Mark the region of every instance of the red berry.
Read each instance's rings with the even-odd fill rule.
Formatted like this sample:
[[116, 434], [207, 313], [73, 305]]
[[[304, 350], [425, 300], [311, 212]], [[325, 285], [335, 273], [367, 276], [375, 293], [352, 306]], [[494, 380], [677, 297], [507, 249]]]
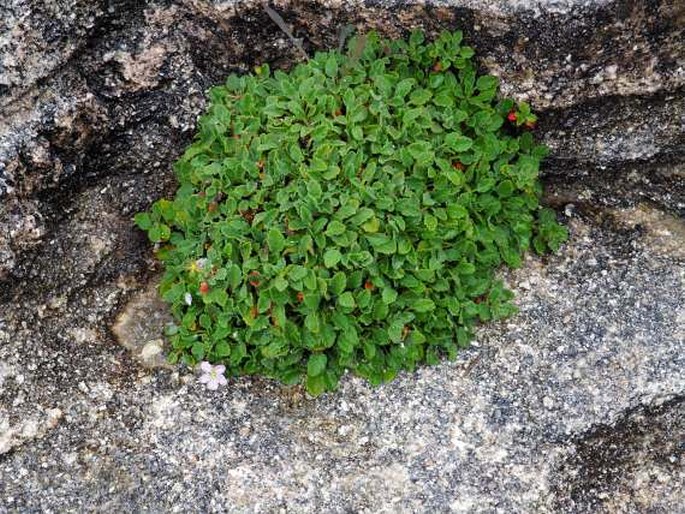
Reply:
[[[255, 279], [251, 280], [249, 280], [249, 284], [253, 286], [253, 287], [257, 287], [260, 285], [260, 281]], [[251, 271], [249, 274], [250, 277], [259, 277], [260, 275], [260, 273], [256, 271]]]
[[364, 288], [367, 290], [373, 290], [374, 288], [374, 284], [370, 281], [366, 281], [364, 285]]
[[206, 294], [209, 292], [210, 288], [209, 284], [206, 282], [204, 281], [200, 283], [199, 290], [200, 294]]
[[297, 299], [300, 303], [304, 301], [304, 293], [300, 291], [300, 292], [297, 293]]
[[465, 169], [465, 165], [459, 161], [457, 161], [452, 163], [452, 167], [460, 171], [464, 171]]
[[517, 116], [516, 112], [512, 110], [513, 111], [510, 111], [507, 117], [507, 119], [511, 122], [516, 122], [517, 118]]

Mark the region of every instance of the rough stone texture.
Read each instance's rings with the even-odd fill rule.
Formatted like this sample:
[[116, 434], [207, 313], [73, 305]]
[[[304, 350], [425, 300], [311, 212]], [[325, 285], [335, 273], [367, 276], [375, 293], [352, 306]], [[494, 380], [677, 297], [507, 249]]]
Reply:
[[164, 341], [162, 336], [164, 327], [174, 319], [157, 292], [157, 283], [153, 281], [149, 286], [131, 299], [112, 326], [112, 331], [117, 340], [127, 348], [142, 365], [150, 368], [163, 367], [172, 368], [164, 354]]
[[[150, 368], [140, 354], [155, 358], [155, 324], [138, 322], [165, 319], [148, 292], [158, 271], [143, 236], [132, 227], [131, 216], [174, 188], [169, 165], [190, 139], [208, 87], [232, 71], [244, 71], [260, 61], [287, 68], [299, 55], [261, 9], [250, 3], [191, 0], [171, 2], [3, 0], [0, 33], [0, 512], [162, 511], [349, 512], [679, 512], [685, 504], [684, 349], [685, 79], [685, 4], [671, 1], [487, 1], [277, 3], [277, 8], [309, 51], [338, 45], [338, 29], [349, 22], [399, 36], [412, 27], [463, 29], [485, 68], [500, 76], [504, 93], [529, 100], [540, 113], [539, 135], [553, 150], [546, 167], [549, 205], [559, 208], [573, 235], [559, 256], [533, 260], [505, 277], [516, 291], [521, 314], [479, 331], [477, 344], [453, 363], [418, 370], [376, 390], [350, 376], [338, 393], [310, 401], [300, 391], [256, 378], [230, 381], [230, 387], [213, 395], [200, 388], [190, 370]], [[128, 350], [115, 336], [137, 345]]]
[[[359, 379], [347, 377], [338, 393], [310, 401], [299, 391], [259, 379], [237, 379], [219, 393], [208, 393], [188, 370], [150, 371], [136, 366], [131, 355], [98, 330], [95, 321], [113, 310], [119, 285], [99, 283], [96, 299], [78, 292], [62, 306], [44, 307], [37, 299], [25, 301], [22, 312], [5, 305], [2, 333], [4, 450], [9, 450], [0, 463], [0, 495], [12, 511], [224, 510], [228, 511], [365, 512], [677, 512], [683, 503], [685, 425], [683, 332], [685, 313], [682, 296], [685, 274], [680, 247], [656, 244], [648, 228], [624, 228], [634, 209], [626, 209], [619, 226], [606, 221], [604, 211], [584, 210], [580, 201], [568, 220], [573, 240], [558, 257], [528, 259], [524, 267], [505, 276], [516, 292], [521, 313], [508, 321], [479, 329], [477, 343], [455, 362], [422, 369], [375, 390]], [[680, 240], [677, 232], [666, 235], [661, 228], [660, 237]]]

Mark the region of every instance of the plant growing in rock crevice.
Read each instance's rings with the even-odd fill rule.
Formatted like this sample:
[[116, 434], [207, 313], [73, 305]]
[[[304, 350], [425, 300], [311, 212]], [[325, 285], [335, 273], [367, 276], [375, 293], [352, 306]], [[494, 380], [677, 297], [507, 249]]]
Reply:
[[527, 105], [496, 99], [497, 78], [477, 75], [471, 48], [462, 45], [462, 34], [456, 31], [427, 44], [420, 33], [413, 33], [408, 41], [384, 41], [371, 32], [362, 44], [351, 42], [351, 57], [335, 52], [321, 53], [287, 73], [263, 66], [252, 76], [230, 75], [225, 84], [210, 90], [211, 106], [200, 120], [197, 138], [175, 165], [180, 186], [174, 200], [161, 199], [135, 221], [158, 246], [157, 255], [166, 267], [160, 290], [179, 322], [169, 332], [172, 361], [223, 363], [230, 374], [264, 374], [290, 384], [303, 382], [312, 394], [334, 389], [347, 368], [377, 385], [422, 362], [437, 363], [442, 356], [452, 357], [471, 340], [474, 324], [512, 314], [511, 294], [493, 275], [499, 265], [520, 266], [523, 253], [532, 245], [537, 252], [556, 250], [568, 235], [551, 211], [540, 209], [539, 165], [546, 152], [521, 125], [535, 120]]

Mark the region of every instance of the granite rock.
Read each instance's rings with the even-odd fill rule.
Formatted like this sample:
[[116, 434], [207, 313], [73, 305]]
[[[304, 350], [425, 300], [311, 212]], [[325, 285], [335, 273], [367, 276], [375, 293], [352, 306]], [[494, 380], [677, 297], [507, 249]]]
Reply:
[[685, 87], [684, 10], [679, 2], [482, 0], [275, 3], [307, 50], [337, 47], [339, 29], [349, 23], [397, 37], [418, 26], [431, 33], [459, 27], [476, 50], [483, 68], [501, 77], [503, 93], [530, 101], [541, 116], [537, 134], [553, 149], [545, 168], [548, 204], [556, 208], [571, 231], [571, 240], [556, 257], [528, 258], [522, 268], [502, 275], [516, 292], [520, 313], [504, 322], [479, 328], [477, 342], [454, 362], [419, 369], [377, 389], [347, 375], [338, 392], [313, 400], [301, 391], [258, 378], [233, 379], [216, 394], [202, 388], [192, 370], [162, 365], [161, 329], [168, 315], [153, 293], [159, 270], [144, 236], [133, 228], [132, 215], [175, 188], [170, 165], [191, 139], [197, 117], [205, 105], [204, 91], [231, 71], [244, 72], [262, 61], [288, 68], [299, 56], [256, 1], [112, 2], [6, 0], [0, 25], [0, 477], [0, 512], [165, 511], [308, 512], [677, 512], [685, 504], [684, 341]]

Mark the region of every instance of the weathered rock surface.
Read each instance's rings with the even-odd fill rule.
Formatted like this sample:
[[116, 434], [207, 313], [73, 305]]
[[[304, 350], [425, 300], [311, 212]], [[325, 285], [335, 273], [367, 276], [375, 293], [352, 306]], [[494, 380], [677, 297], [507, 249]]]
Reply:
[[[311, 401], [299, 391], [258, 379], [236, 379], [218, 393], [208, 393], [187, 369], [151, 371], [135, 364], [134, 356], [111, 340], [99, 321], [111, 313], [126, 286], [101, 282], [87, 294], [73, 293], [65, 303], [45, 306], [40, 298], [26, 300], [21, 311], [8, 304], [3, 307], [2, 348], [4, 455], [0, 463], [0, 494], [9, 510], [195, 511], [400, 512], [677, 512], [683, 501], [685, 425], [683, 331], [685, 316], [682, 294], [685, 278], [679, 235], [669, 224], [633, 226], [630, 221], [665, 214], [641, 208], [592, 210], [578, 202], [568, 222], [574, 238], [558, 257], [528, 260], [523, 268], [505, 276], [516, 292], [521, 313], [506, 322], [480, 329], [476, 344], [455, 362], [417, 371], [375, 390], [359, 379], [346, 377], [339, 392]], [[683, 221], [670, 217], [671, 223], [683, 230]]]
[[[685, 186], [685, 6], [676, 1], [541, 1], [357, 2], [283, 3], [276, 6], [308, 50], [338, 46], [338, 30], [348, 22], [398, 36], [411, 27], [463, 29], [485, 68], [500, 76], [504, 93], [529, 100], [540, 113], [539, 135], [551, 148], [547, 201], [564, 213], [573, 237], [559, 256], [532, 260], [506, 277], [516, 291], [521, 313], [505, 323], [481, 329], [477, 343], [455, 362], [422, 369], [376, 390], [350, 377], [337, 394], [311, 401], [295, 391], [260, 379], [237, 379], [216, 395], [202, 389], [188, 369], [155, 369], [157, 337], [137, 321], [163, 320], [164, 312], [147, 296], [126, 310], [128, 300], [147, 288], [158, 271], [143, 236], [132, 227], [131, 216], [174, 188], [169, 165], [189, 141], [208, 86], [262, 61], [288, 67], [299, 55], [257, 4], [229, 2], [69, 2], [5, 0], [0, 32], [0, 512], [166, 510], [353, 512], [678, 512], [685, 503], [684, 242]], [[117, 343], [134, 329], [132, 350]]]

